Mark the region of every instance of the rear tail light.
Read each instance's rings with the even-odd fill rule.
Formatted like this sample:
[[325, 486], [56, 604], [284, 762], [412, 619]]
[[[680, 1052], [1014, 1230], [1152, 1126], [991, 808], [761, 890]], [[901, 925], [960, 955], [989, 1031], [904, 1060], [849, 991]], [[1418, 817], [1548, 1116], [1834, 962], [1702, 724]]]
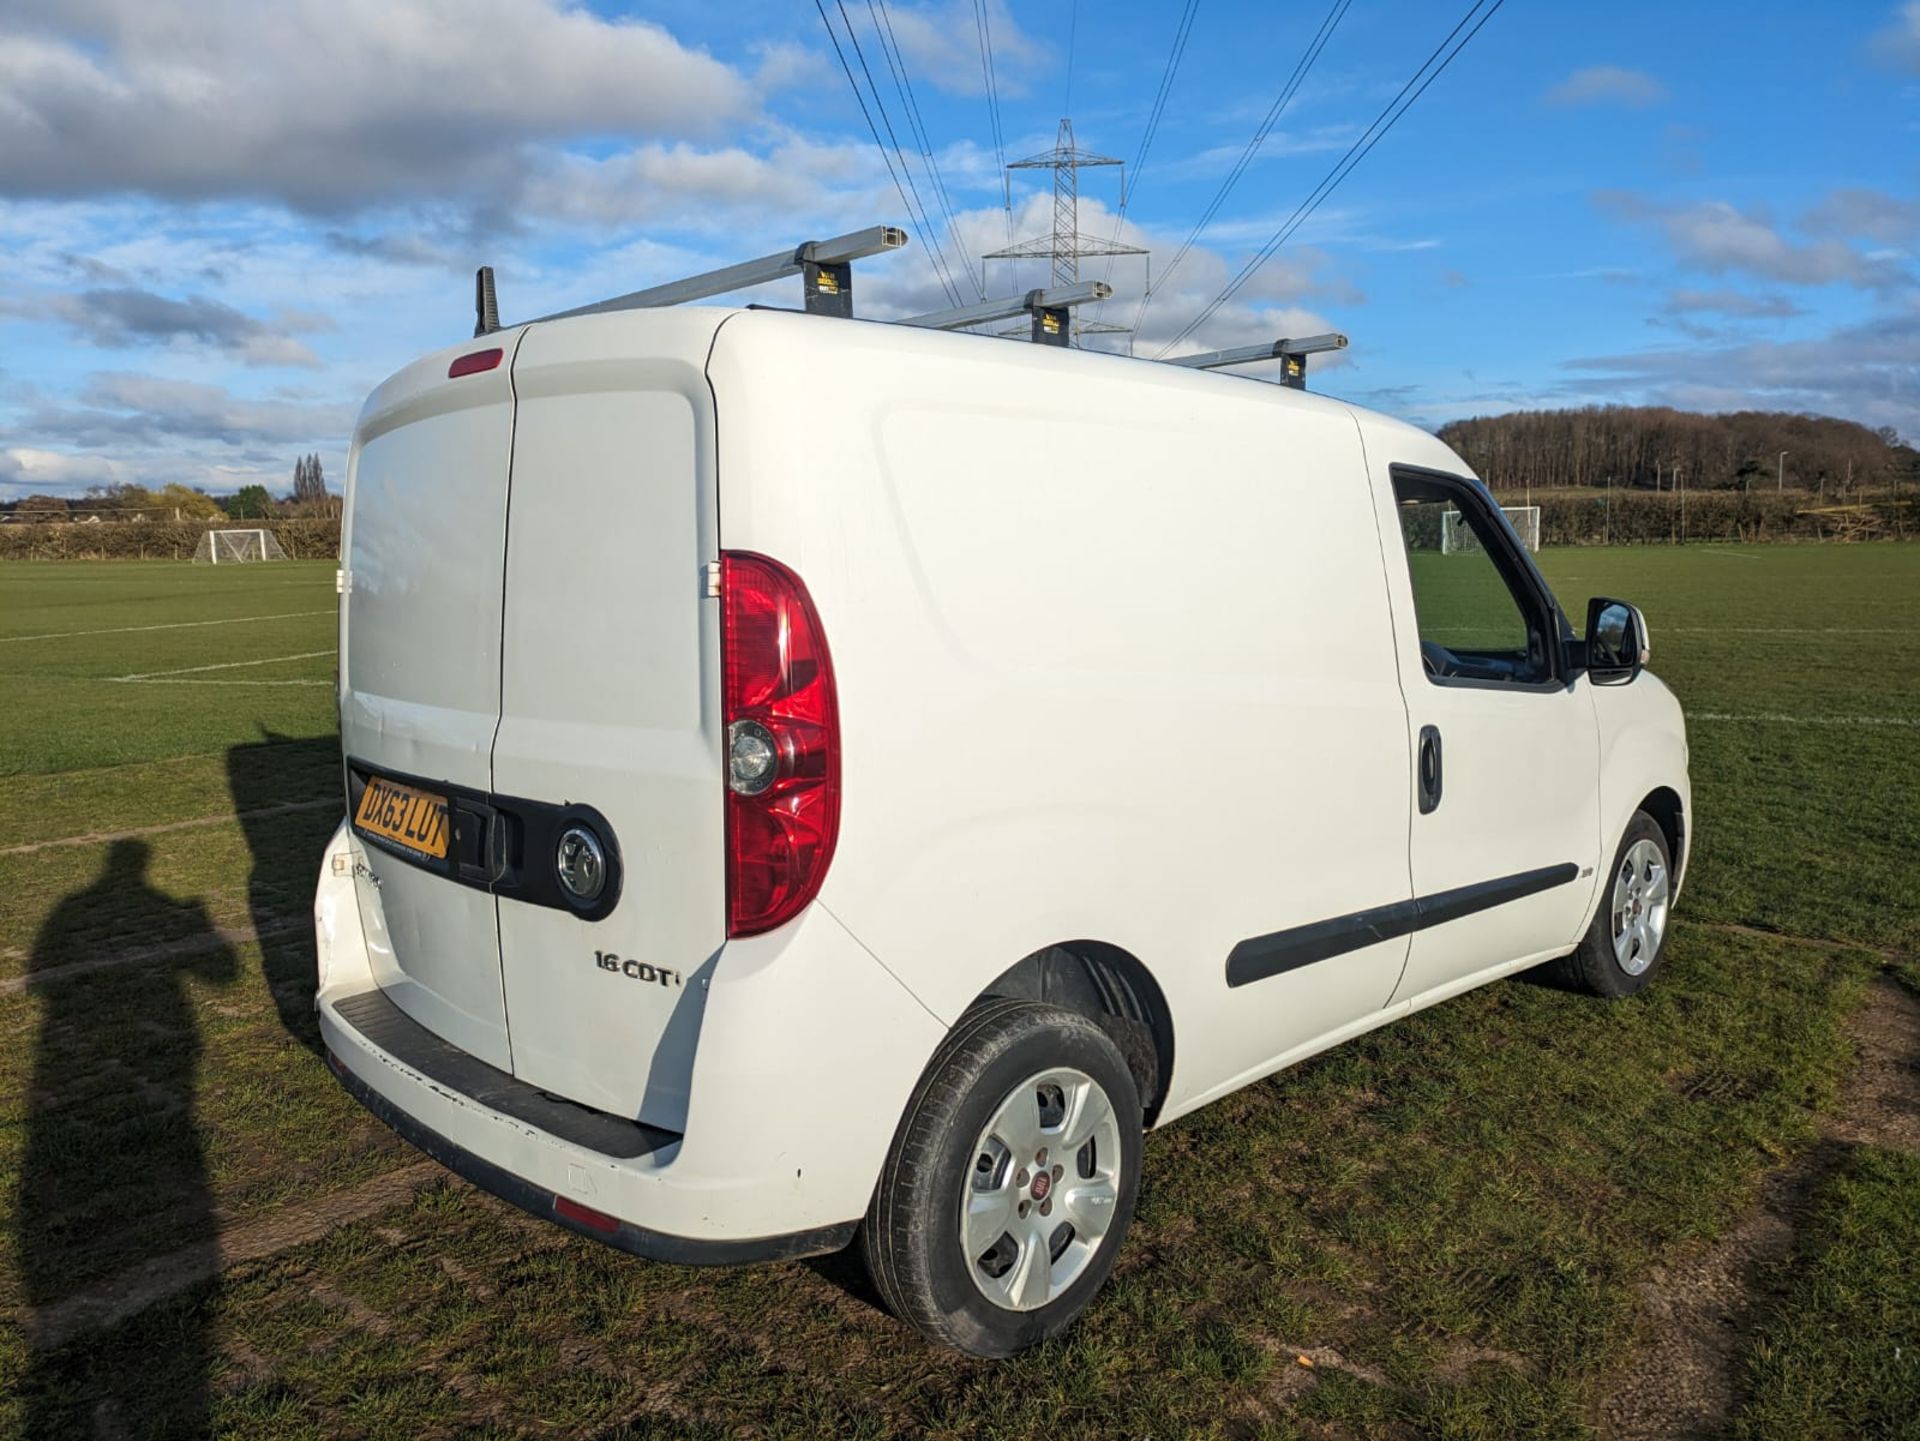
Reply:
[[840, 763], [837, 706], [832, 667], [820, 621], [801, 579], [776, 561], [751, 553], [729, 552], [722, 555], [723, 695], [728, 781], [726, 816], [728, 929], [733, 938], [760, 934], [792, 919], [816, 897], [833, 855], [840, 811]]

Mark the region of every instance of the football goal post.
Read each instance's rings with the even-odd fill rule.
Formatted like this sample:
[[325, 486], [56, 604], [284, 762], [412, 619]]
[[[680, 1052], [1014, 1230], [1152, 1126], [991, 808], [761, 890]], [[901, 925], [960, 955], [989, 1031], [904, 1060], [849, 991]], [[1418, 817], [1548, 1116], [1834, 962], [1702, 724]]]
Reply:
[[[1450, 508], [1442, 514], [1441, 550], [1443, 554], [1457, 554], [1480, 550], [1481, 546], [1469, 525], [1459, 511]], [[1540, 544], [1540, 507], [1536, 505], [1502, 507], [1504, 515], [1522, 543], [1529, 551], [1537, 552]]]
[[271, 531], [263, 528], [245, 529], [210, 529], [202, 534], [193, 557], [194, 563], [237, 563], [287, 559], [285, 552]]

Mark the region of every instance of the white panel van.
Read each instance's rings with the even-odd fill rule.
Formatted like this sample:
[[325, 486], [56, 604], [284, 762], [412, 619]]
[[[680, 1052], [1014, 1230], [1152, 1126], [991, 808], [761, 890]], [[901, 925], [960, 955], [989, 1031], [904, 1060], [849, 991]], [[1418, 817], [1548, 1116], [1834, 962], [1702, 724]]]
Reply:
[[320, 1024], [335, 1072], [355, 1097], [446, 1167], [522, 1207], [639, 1255], [678, 1262], [770, 1261], [861, 1244], [880, 1293], [903, 1319], [968, 1352], [1006, 1355], [1061, 1330], [1102, 1286], [1133, 1213], [1145, 1132], [1336, 1043], [1497, 977], [1536, 966], [1599, 996], [1630, 996], [1656, 975], [1687, 856], [1690, 799], [1681, 709], [1650, 672], [1641, 614], [1600, 597], [1576, 632], [1481, 482], [1433, 435], [1348, 405], [1273, 384], [1108, 355], [788, 312], [685, 307], [596, 313], [503, 329], [408, 366], [374, 392], [357, 425], [347, 477], [338, 689], [348, 813], [322, 864], [317, 901]]

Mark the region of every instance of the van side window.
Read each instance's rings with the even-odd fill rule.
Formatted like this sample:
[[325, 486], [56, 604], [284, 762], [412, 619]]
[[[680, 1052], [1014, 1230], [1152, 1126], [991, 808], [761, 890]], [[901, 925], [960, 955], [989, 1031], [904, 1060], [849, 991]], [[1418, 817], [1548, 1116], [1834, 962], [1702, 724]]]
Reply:
[[1510, 568], [1498, 563], [1517, 542], [1502, 530], [1504, 519], [1473, 502], [1468, 483], [1395, 472], [1394, 487], [1411, 580], [1424, 668], [1431, 681], [1466, 680], [1534, 684], [1551, 678], [1547, 634], [1530, 597], [1510, 579]]

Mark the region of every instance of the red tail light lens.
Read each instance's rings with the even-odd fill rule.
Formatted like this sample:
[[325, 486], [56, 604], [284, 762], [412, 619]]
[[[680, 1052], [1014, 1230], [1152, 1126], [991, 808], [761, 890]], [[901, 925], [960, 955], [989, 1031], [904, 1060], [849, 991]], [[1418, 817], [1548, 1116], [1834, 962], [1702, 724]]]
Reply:
[[492, 370], [499, 365], [503, 356], [503, 349], [495, 347], [471, 353], [457, 358], [450, 364], [448, 373], [449, 379]]
[[722, 553], [723, 696], [728, 772], [726, 808], [728, 935], [740, 938], [768, 931], [793, 918], [816, 897], [833, 855], [840, 811], [840, 767], [837, 704], [831, 662], [819, 619], [801, 579], [776, 561], [750, 552]]

